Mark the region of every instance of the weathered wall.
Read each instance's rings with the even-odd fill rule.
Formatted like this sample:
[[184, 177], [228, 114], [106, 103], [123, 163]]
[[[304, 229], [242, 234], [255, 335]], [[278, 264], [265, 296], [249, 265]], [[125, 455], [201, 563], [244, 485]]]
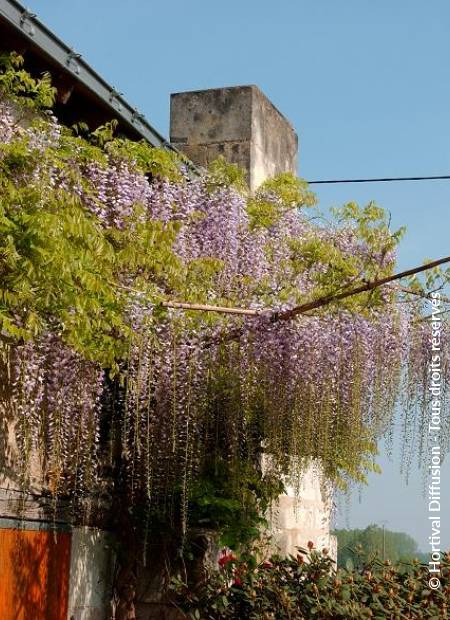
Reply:
[[112, 586], [114, 562], [113, 543], [112, 538], [106, 532], [93, 528], [75, 528], [72, 532], [72, 539], [70, 563], [69, 608], [68, 616], [69, 620], [103, 620], [109, 617], [110, 604], [112, 596]]
[[257, 87], [253, 87], [252, 98], [252, 134], [251, 165], [250, 176], [252, 189], [256, 188], [266, 179], [283, 172], [297, 172], [298, 137], [292, 126], [289, 122]]
[[246, 170], [248, 181], [252, 190], [259, 186], [263, 180], [282, 172], [295, 171], [298, 145], [297, 136], [291, 125], [256, 86], [238, 86], [232, 87], [171, 94], [171, 125], [170, 130], [171, 142], [198, 165], [205, 166], [220, 155], [224, 156], [229, 162], [238, 164]]

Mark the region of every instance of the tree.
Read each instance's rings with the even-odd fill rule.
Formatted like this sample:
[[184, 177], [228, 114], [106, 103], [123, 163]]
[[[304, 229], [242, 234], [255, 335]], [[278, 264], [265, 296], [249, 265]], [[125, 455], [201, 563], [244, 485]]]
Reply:
[[422, 555], [419, 550], [417, 543], [412, 537], [405, 533], [401, 532], [396, 532], [385, 529], [375, 524], [372, 524], [363, 530], [359, 529], [337, 529], [332, 533], [337, 536], [338, 546], [338, 566], [342, 568], [346, 567], [349, 560], [357, 565], [360, 552], [366, 557], [376, 557], [388, 560], [392, 562], [405, 561], [410, 561], [414, 559], [422, 559]]

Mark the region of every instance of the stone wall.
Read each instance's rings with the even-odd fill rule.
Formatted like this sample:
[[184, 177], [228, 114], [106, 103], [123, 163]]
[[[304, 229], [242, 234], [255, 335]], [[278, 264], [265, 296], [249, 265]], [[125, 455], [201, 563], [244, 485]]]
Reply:
[[312, 464], [304, 471], [297, 489], [292, 485], [286, 484], [286, 493], [280, 496], [271, 509], [269, 520], [269, 531], [273, 538], [277, 550], [283, 555], [291, 554], [296, 555], [298, 547], [307, 548], [308, 542], [312, 540], [317, 550], [328, 549], [330, 557], [336, 560], [337, 556], [337, 542], [336, 537], [330, 534], [331, 507], [332, 507], [331, 496], [327, 495], [319, 464]]
[[223, 156], [227, 161], [237, 164], [246, 170], [250, 187], [253, 191], [267, 178], [282, 172], [296, 172], [298, 142], [296, 132], [285, 118], [256, 86], [250, 85], [171, 94], [171, 125], [170, 129], [171, 143], [182, 151], [195, 163], [204, 167], [219, 156]]

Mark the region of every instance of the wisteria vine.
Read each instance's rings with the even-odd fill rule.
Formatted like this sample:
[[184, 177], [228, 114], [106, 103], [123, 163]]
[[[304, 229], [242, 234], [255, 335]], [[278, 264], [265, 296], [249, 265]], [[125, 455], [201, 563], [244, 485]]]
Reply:
[[[398, 235], [391, 233], [378, 206], [347, 205], [326, 225], [308, 217], [306, 209], [315, 201], [304, 183], [287, 175], [265, 183], [253, 197], [212, 173], [196, 180], [180, 179], [166, 179], [163, 174], [149, 174], [123, 140], [109, 140], [97, 147], [63, 129], [52, 116], [24, 119], [17, 104], [4, 97], [0, 101], [0, 155], [2, 182], [0, 269], [6, 284], [0, 285], [2, 305], [1, 408], [6, 427], [13, 430], [22, 487], [34, 484], [37, 470], [51, 493], [82, 498], [96, 492], [101, 478], [117, 466], [130, 501], [188, 521], [189, 489], [208, 460], [219, 454], [238, 471], [241, 462], [258, 464], [264, 451], [276, 471], [298, 476], [309, 461], [319, 459], [326, 477], [343, 486], [348, 479], [364, 480], [364, 473], [375, 467], [376, 440], [390, 428], [398, 402], [405, 414], [405, 443], [413, 447], [426, 441], [427, 374], [430, 352], [426, 322], [420, 320], [423, 304], [387, 286], [281, 323], [272, 320], [273, 312], [393, 271]], [[160, 302], [167, 299], [239, 306], [261, 310], [256, 317], [235, 317], [162, 309]], [[56, 252], [41, 265], [26, 253], [49, 233], [45, 217], [60, 218], [67, 218], [51, 239]], [[69, 293], [50, 280], [53, 263], [57, 270], [68, 264]], [[36, 226], [26, 239], [26, 250], [15, 240], [13, 228], [19, 214], [22, 228]], [[450, 367], [446, 354], [443, 367], [445, 411]], [[49, 276], [44, 293], [33, 278], [41, 269]], [[444, 322], [442, 350], [448, 352], [448, 326]], [[55, 264], [63, 238], [68, 256]], [[448, 419], [443, 420], [444, 442], [448, 447]], [[69, 253], [78, 251], [71, 264]]]

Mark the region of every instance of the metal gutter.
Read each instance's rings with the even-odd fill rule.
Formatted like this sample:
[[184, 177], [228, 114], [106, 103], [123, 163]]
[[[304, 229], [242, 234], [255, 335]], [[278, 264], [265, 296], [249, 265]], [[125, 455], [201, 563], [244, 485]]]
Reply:
[[[180, 152], [173, 146], [156, 130], [152, 127], [145, 117], [129, 104], [116, 89], [112, 87], [83, 60], [81, 56], [68, 46], [51, 31], [32, 13], [15, 0], [0, 0], [0, 21], [5, 21], [18, 33], [58, 64], [65, 73], [70, 75], [74, 81], [80, 83], [92, 93], [107, 107], [116, 118], [130, 128], [153, 146], [165, 148], [176, 152]], [[197, 170], [194, 164], [188, 164], [193, 171]]]

